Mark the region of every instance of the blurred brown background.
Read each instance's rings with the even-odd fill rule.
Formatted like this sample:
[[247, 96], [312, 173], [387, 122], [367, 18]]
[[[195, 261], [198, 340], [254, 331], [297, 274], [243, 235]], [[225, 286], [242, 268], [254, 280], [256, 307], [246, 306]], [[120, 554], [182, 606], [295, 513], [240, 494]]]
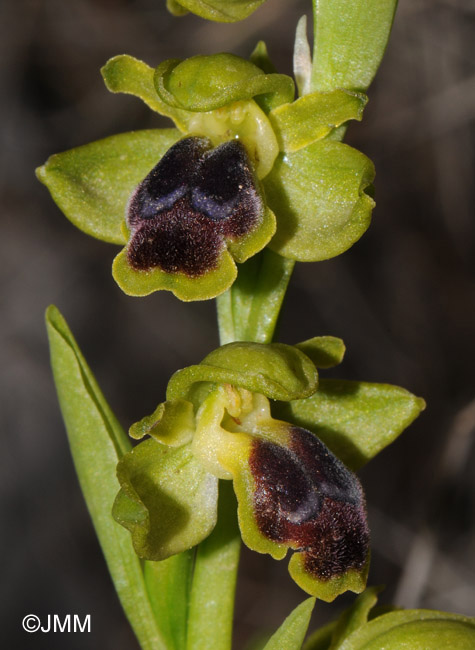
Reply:
[[[0, 456], [1, 516], [1, 634], [6, 648], [135, 650], [137, 645], [122, 614], [107, 573], [76, 480], [50, 374], [42, 313], [49, 303], [57, 304], [68, 320], [105, 393], [125, 427], [151, 411], [163, 397], [168, 376], [179, 367], [197, 362], [217, 345], [214, 303], [183, 304], [164, 292], [141, 300], [123, 296], [109, 274], [115, 248], [82, 235], [63, 217], [32, 173], [50, 154], [118, 132], [160, 126], [163, 122], [133, 97], [109, 95], [102, 83], [98, 68], [114, 54], [128, 53], [155, 65], [166, 58], [228, 50], [247, 57], [260, 37], [264, 39], [280, 72], [291, 73], [293, 30], [299, 16], [310, 11], [310, 0], [271, 0], [246, 21], [235, 25], [211, 24], [193, 16], [177, 19], [168, 15], [161, 0], [5, 0], [0, 4], [2, 96], [2, 201], [1, 382], [2, 452]], [[347, 359], [333, 374], [341, 377], [399, 384], [426, 398], [429, 408], [402, 437], [361, 472], [368, 499], [373, 548], [370, 584], [387, 584], [380, 601], [475, 614], [474, 432], [475, 422], [474, 144], [475, 136], [475, 6], [471, 0], [401, 0], [387, 55], [374, 83], [364, 121], [350, 128], [347, 141], [368, 154], [377, 166], [377, 204], [371, 229], [346, 255], [323, 263], [298, 266], [282, 319], [280, 340], [291, 343], [319, 334], [341, 335], [348, 347]], [[286, 565], [244, 550], [237, 603], [236, 648], [242, 648], [262, 626], [271, 631], [304, 596], [287, 575]], [[92, 614], [92, 634], [25, 634], [20, 621], [27, 614]], [[332, 617], [353, 599], [344, 595], [332, 605], [317, 602], [312, 628]]]

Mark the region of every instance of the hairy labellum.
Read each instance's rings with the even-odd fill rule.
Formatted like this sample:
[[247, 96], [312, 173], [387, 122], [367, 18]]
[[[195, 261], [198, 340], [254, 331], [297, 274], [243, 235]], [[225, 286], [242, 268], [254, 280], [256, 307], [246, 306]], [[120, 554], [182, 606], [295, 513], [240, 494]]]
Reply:
[[254, 439], [250, 460], [250, 468], [255, 481], [254, 506], [258, 528], [265, 537], [277, 542], [289, 544], [292, 548], [305, 553], [305, 570], [323, 581], [343, 574], [350, 569], [361, 570], [368, 557], [369, 534], [366, 519], [364, 496], [358, 478], [343, 465], [315, 435], [299, 427], [290, 427], [290, 446], [285, 447], [259, 439]]
[[263, 202], [257, 190], [253, 171], [243, 144], [236, 140], [227, 142], [213, 149], [209, 139], [189, 136], [173, 145], [155, 167], [139, 185], [129, 201], [127, 219], [132, 235], [127, 251], [128, 262], [136, 270], [150, 270], [157, 267], [167, 272], [181, 272], [193, 278], [217, 267], [220, 254], [226, 246], [226, 240], [236, 240], [246, 235], [254, 229], [263, 213]]

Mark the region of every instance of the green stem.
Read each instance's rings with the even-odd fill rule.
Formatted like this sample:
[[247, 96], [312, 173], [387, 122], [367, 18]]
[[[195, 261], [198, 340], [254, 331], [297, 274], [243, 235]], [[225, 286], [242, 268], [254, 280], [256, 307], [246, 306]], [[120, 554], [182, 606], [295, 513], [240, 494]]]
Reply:
[[240, 536], [237, 520], [237, 504], [230, 481], [221, 481], [217, 524], [211, 535], [198, 546], [192, 584], [188, 621], [187, 650], [230, 650], [232, 642], [232, 630], [235, 592], [240, 551]]
[[217, 309], [221, 344], [238, 340], [268, 343], [272, 341], [278, 318], [295, 262], [282, 257], [269, 249], [265, 249], [261, 254], [255, 256], [240, 266], [238, 278], [229, 290], [217, 298]]
[[[230, 650], [232, 641], [232, 627], [235, 592], [240, 551], [240, 535], [237, 520], [237, 505], [230, 481], [221, 481], [219, 502], [218, 523], [211, 535], [198, 546], [192, 584], [188, 622], [187, 650], [207, 650], [212, 646], [213, 650]], [[293, 268], [294, 263], [267, 249], [240, 266], [239, 275], [232, 288], [217, 299], [217, 310], [221, 345], [241, 339], [266, 343], [272, 340], [278, 317]]]

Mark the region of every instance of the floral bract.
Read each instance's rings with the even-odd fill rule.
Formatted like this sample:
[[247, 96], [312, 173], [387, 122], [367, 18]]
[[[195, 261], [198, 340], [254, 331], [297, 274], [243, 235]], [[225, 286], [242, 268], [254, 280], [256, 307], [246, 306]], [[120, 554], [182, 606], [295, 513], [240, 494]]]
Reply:
[[37, 174], [48, 187], [55, 201], [76, 226], [97, 238], [127, 245], [114, 261], [113, 274], [121, 288], [130, 295], [146, 295], [158, 289], [170, 290], [183, 300], [211, 299], [228, 289], [237, 276], [236, 262], [241, 263], [268, 245], [277, 253], [293, 260], [315, 261], [337, 255], [353, 244], [368, 227], [373, 201], [365, 191], [374, 179], [372, 162], [354, 149], [329, 138], [333, 130], [351, 119], [360, 119], [367, 97], [350, 90], [310, 92], [294, 101], [294, 85], [289, 76], [273, 73], [263, 44], [258, 45], [251, 62], [231, 54], [193, 57], [184, 61], [169, 59], [154, 69], [126, 54], [112, 59], [101, 69], [107, 86], [113, 92], [124, 92], [138, 96], [157, 112], [172, 119], [177, 127], [118, 135], [51, 157]]
[[[154, 413], [132, 426], [129, 434], [136, 439], [151, 436], [122, 458], [117, 469], [121, 488], [113, 509], [115, 519], [131, 531], [136, 553], [145, 559], [162, 560], [196, 544], [207, 536], [215, 525], [219, 479], [232, 480], [238, 503], [238, 517], [243, 541], [252, 549], [281, 560], [290, 548], [294, 552], [288, 569], [295, 581], [307, 592], [329, 602], [348, 589], [359, 593], [364, 589], [369, 563], [369, 537], [362, 488], [357, 478], [332, 451], [341, 444], [342, 435], [347, 444], [352, 436], [352, 431], [334, 424], [333, 436], [327, 431], [324, 444], [317, 433], [327, 428], [326, 411], [316, 412], [307, 428], [271, 417], [269, 397], [281, 405], [308, 404], [310, 413], [319, 394], [316, 365], [325, 368], [340, 362], [344, 348], [342, 342], [332, 337], [319, 337], [295, 346], [279, 344], [231, 343], [212, 352], [199, 364], [179, 371], [170, 379], [166, 402], [159, 405]], [[374, 419], [379, 430], [370, 441], [358, 440], [360, 449], [346, 456], [348, 467], [359, 466], [362, 453], [368, 461], [412, 420], [424, 406], [422, 401], [396, 387], [372, 384], [372, 400], [378, 394], [385, 413], [368, 410], [365, 398], [366, 384], [358, 384], [360, 392], [353, 385], [348, 395], [345, 416], [357, 409], [361, 428], [371, 428]], [[400, 394], [397, 407], [392, 407], [392, 394]]]

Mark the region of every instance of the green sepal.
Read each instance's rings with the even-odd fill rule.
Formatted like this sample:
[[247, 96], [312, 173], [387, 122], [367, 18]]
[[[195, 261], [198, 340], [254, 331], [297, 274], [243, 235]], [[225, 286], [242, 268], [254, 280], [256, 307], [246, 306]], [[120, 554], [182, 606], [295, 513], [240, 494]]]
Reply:
[[193, 456], [189, 445], [176, 448], [164, 446], [152, 439], [148, 439], [138, 445], [121, 459], [117, 467], [117, 474], [121, 487], [113, 506], [113, 518], [131, 532], [134, 549], [139, 557], [149, 560], [158, 561], [191, 548], [208, 536], [216, 522], [218, 492], [217, 479], [206, 471]]
[[340, 595], [347, 591], [351, 591], [358, 594], [364, 591], [367, 581], [370, 561], [369, 554], [365, 565], [361, 570], [349, 569], [341, 575], [332, 577], [328, 579], [319, 579], [307, 571], [305, 567], [305, 552], [300, 553], [294, 553], [290, 559], [288, 569], [293, 580], [306, 592], [313, 595], [326, 602], [331, 602]]
[[110, 92], [131, 94], [141, 99], [154, 111], [164, 116], [171, 118], [182, 132], [186, 132], [188, 118], [187, 113], [169, 105], [161, 100], [156, 91], [154, 83], [154, 69], [143, 62], [129, 55], [119, 55], [112, 58], [100, 69], [106, 86]]
[[132, 132], [116, 135], [51, 156], [44, 166], [37, 169], [37, 177], [49, 190], [53, 199], [69, 220], [78, 228], [87, 234], [109, 243], [126, 244], [126, 239], [122, 226], [124, 222], [127, 202], [132, 191], [157, 163], [164, 154], [180, 137], [180, 132], [175, 129], [158, 129]]
[[425, 402], [404, 389], [393, 385], [329, 379], [320, 379], [318, 391], [309, 398], [276, 405], [276, 413], [281, 417], [313, 432], [349, 467], [354, 470], [362, 466], [398, 437], [413, 421], [425, 407]]
[[113, 277], [119, 286], [127, 295], [136, 296], [146, 296], [158, 290], [169, 290], [182, 301], [190, 301], [211, 299], [225, 291], [231, 286], [237, 275], [237, 269], [232, 257], [226, 249], [222, 251], [217, 267], [199, 276], [191, 277], [181, 272], [169, 273], [157, 268], [147, 271], [136, 270], [128, 264], [126, 251], [124, 248], [114, 259], [112, 270]]
[[293, 100], [295, 91], [293, 81], [290, 77], [280, 74], [266, 74], [250, 61], [229, 53], [221, 53], [207, 56], [198, 55], [185, 60], [171, 59], [164, 61], [156, 68], [154, 80], [156, 90], [162, 101], [174, 108], [197, 112], [205, 112], [215, 110], [233, 102], [251, 99], [257, 95], [268, 95], [268, 107], [272, 108]]
[[263, 344], [248, 342], [233, 342], [212, 351], [199, 365], [190, 366], [176, 372], [170, 380], [167, 390], [167, 400], [188, 399], [194, 383], [207, 382], [214, 384], [228, 384], [262, 394], [272, 399], [287, 401], [313, 394], [317, 388], [318, 376], [315, 366], [305, 354], [293, 346], [279, 343]]
[[278, 223], [276, 234], [269, 244], [274, 251], [285, 257], [299, 261], [319, 261], [339, 255], [353, 245], [364, 233], [369, 225], [374, 201], [365, 191], [374, 179], [374, 165], [364, 154], [342, 143], [324, 138], [296, 152], [279, 155], [272, 169], [263, 182], [269, 206], [275, 211]]
[[475, 646], [475, 618], [438, 611], [421, 610], [404, 610], [394, 611], [377, 617], [359, 628], [347, 637], [337, 646], [338, 650], [378, 650], [382, 648], [386, 650], [398, 650], [402, 648], [409, 648], [413, 650], [439, 650], [443, 648], [451, 648], [459, 650], [472, 650]]
[[279, 106], [269, 113], [269, 118], [275, 130], [281, 151], [294, 152], [328, 135], [333, 129], [350, 120], [361, 121], [364, 108], [367, 102], [367, 95], [341, 90], [326, 92], [316, 92], [307, 94], [293, 102]]
[[[218, 22], [235, 22], [244, 19], [256, 10], [266, 0], [167, 0], [167, 7], [172, 14], [177, 15], [182, 15], [188, 11], [206, 19]], [[184, 11], [179, 11], [178, 7], [182, 7]]]
[[312, 612], [316, 602], [315, 598], [309, 598], [299, 604], [284, 621], [277, 631], [271, 637], [262, 650], [281, 650], [285, 648], [285, 650], [301, 650], [302, 646], [309, 624]]
[[169, 401], [159, 404], [156, 410], [150, 415], [145, 417], [130, 427], [129, 434], [134, 439], [141, 439], [146, 435], [150, 436], [160, 443], [173, 447], [179, 447], [191, 441], [195, 428], [195, 421], [193, 409], [193, 404], [187, 401], [178, 399], [180, 400]]
[[296, 347], [306, 354], [310, 358], [317, 368], [327, 369], [336, 366], [342, 362], [346, 349], [343, 340], [339, 338], [331, 336], [321, 336], [319, 337], [314, 337], [305, 341], [296, 344]]
[[321, 90], [326, 91], [341, 88], [364, 92], [371, 82], [378, 68], [387, 44], [397, 4], [397, 0], [330, 0], [313, 0], [314, 30], [314, 40], [311, 90]]

